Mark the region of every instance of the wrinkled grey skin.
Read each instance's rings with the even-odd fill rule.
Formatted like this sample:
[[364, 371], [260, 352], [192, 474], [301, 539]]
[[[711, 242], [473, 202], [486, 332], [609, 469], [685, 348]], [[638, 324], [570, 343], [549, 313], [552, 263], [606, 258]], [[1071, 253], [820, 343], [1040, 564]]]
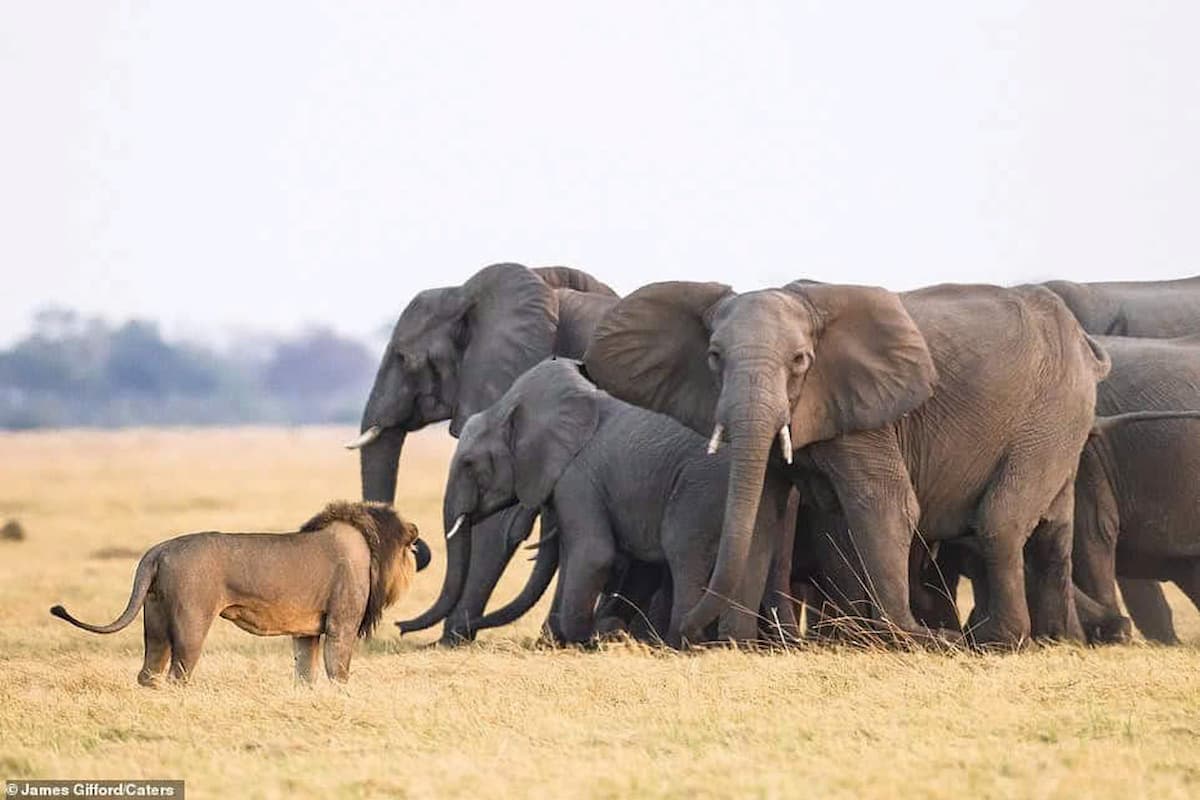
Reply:
[[[1168, 281], [1086, 283], [1052, 281], [1043, 285], [1060, 295], [1085, 329], [1089, 334], [1158, 338], [1167, 338], [1200, 334], [1200, 276]], [[1118, 582], [1127, 607], [1138, 627], [1149, 639], [1161, 642], [1176, 642], [1171, 612], [1158, 582], [1121, 578]]]
[[[558, 642], [584, 643], [595, 634], [595, 605], [620, 553], [641, 562], [668, 564], [674, 593], [666, 642], [679, 646], [682, 615], [700, 601], [716, 556], [730, 458], [705, 454], [705, 440], [667, 417], [630, 406], [600, 391], [583, 377], [576, 362], [555, 360], [544, 362], [520, 377], [498, 403], [467, 421], [452, 461], [444, 504], [444, 521], [451, 526], [461, 516], [473, 523], [516, 502], [527, 508], [551, 507], [557, 519], [560, 575], [548, 627]], [[768, 484], [753, 527], [757, 534], [741, 580], [728, 596], [734, 606], [721, 615], [718, 636], [747, 641], [758, 639], [758, 616], [778, 538], [794, 524], [788, 516], [790, 485], [776, 479]], [[766, 599], [771, 612], [788, 613], [782, 598]], [[468, 524], [460, 535], [476, 539]]]
[[[1074, 548], [1075, 579], [1080, 588], [1103, 606], [1110, 618], [1120, 616], [1113, 577], [1174, 581], [1200, 607], [1200, 531], [1195, 523], [1200, 496], [1200, 421], [1181, 419], [1112, 426], [1090, 437], [1082, 453], [1077, 484]], [[1097, 414], [1112, 415], [1138, 411], [1200, 410], [1200, 335], [1173, 339], [1100, 338], [1114, 365], [1109, 378], [1100, 385], [1097, 398]], [[1150, 627], [1143, 627], [1145, 617], [1136, 620], [1147, 638], [1167, 643], [1178, 642], [1165, 601], [1159, 613], [1150, 615]], [[1128, 604], [1126, 584], [1121, 585]]]
[[[513, 263], [485, 267], [462, 285], [429, 289], [418, 294], [401, 313], [382, 358], [362, 418], [361, 431], [378, 426], [383, 433], [359, 452], [363, 499], [390, 503], [394, 500], [399, 460], [407, 433], [448, 418], [451, 434], [457, 436], [468, 416], [494, 403], [522, 372], [550, 355], [580, 356], [598, 320], [617, 298], [609, 287], [582, 271], [561, 267], [530, 269]], [[475, 580], [446, 619], [443, 641], [450, 643], [469, 637], [469, 620], [478, 617], [518, 543], [528, 536], [537, 512], [516, 511], [482, 523], [492, 529], [479, 537], [482, 545], [472, 553], [470, 566]]]
[[[1038, 287], [940, 286], [897, 295], [877, 288], [793, 283], [784, 288], [736, 295], [725, 285], [676, 282], [646, 286], [619, 302], [600, 324], [584, 361], [599, 386], [628, 401], [670, 414], [700, 433], [721, 425], [732, 463], [720, 548], [708, 592], [682, 621], [682, 635], [688, 638], [720, 612], [745, 569], [765, 475], [785, 476], [799, 487], [806, 501], [833, 495], [837, 505], [819, 509], [842, 514], [851, 535], [840, 550], [858, 560], [880, 628], [924, 636], [909, 607], [909, 557], [914, 529], [933, 543], [971, 532], [988, 567], [991, 616], [974, 632], [978, 641], [1015, 645], [1031, 636], [1083, 638], [1072, 594], [1070, 554], [1074, 479], [1078, 457], [1093, 420], [1096, 382], [1108, 372], [1108, 360], [1055, 295]], [[780, 430], [787, 424], [796, 452], [792, 467], [782, 461]], [[1037, 581], [1027, 603], [1023, 554], [1028, 543]], [[832, 488], [832, 493], [811, 491], [814, 482]]]
[[1200, 333], [1200, 275], [1171, 281], [1078, 283], [1066, 281], [1050, 281], [1043, 285], [1060, 296], [1088, 333], [1099, 335], [1156, 338], [1169, 338]]

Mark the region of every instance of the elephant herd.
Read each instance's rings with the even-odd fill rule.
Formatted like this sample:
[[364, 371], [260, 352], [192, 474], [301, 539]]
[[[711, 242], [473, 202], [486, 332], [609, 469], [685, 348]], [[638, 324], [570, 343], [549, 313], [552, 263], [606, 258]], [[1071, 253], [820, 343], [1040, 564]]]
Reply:
[[[406, 633], [444, 622], [443, 643], [470, 641], [479, 630], [510, 623], [531, 609], [558, 576], [546, 630], [559, 643], [583, 643], [615, 629], [678, 647], [713, 640], [782, 641], [854, 631], [889, 640], [955, 642], [1016, 647], [1033, 638], [1124, 642], [1132, 634], [1117, 597], [1117, 584], [1135, 624], [1152, 641], [1177, 641], [1160, 581], [1173, 581], [1200, 606], [1200, 488], [1200, 278], [1161, 282], [998, 286], [946, 284], [907, 292], [805, 281], [741, 295], [718, 283], [670, 282], [647, 285], [624, 297], [582, 270], [495, 264], [458, 286], [423, 290], [402, 312], [385, 350], [357, 437], [364, 500], [393, 502], [405, 434], [442, 420], [458, 440], [445, 491], [446, 571], [440, 594], [427, 611], [398, 625]], [[530, 580], [508, 605], [484, 614], [498, 579], [540, 515], [541, 532]], [[955, 601], [959, 578], [970, 578], [975, 604], [964, 622]]]

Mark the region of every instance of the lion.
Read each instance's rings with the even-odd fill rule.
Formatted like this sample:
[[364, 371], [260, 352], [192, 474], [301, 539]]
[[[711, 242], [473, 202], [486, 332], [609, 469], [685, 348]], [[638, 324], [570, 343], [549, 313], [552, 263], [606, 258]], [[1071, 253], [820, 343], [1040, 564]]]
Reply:
[[429, 552], [415, 525], [405, 521], [389, 506], [383, 503], [333, 502], [293, 534], [203, 532], [184, 535], [157, 544], [143, 555], [137, 567], [128, 606], [110, 625], [92, 625], [73, 618], [61, 604], [50, 609], [51, 614], [87, 631], [104, 634], [118, 632], [130, 624], [144, 605], [145, 655], [137, 680], [143, 686], [157, 686], [169, 666], [171, 679], [185, 684], [193, 671], [212, 620], [218, 615], [259, 636], [292, 635], [297, 680], [311, 683], [316, 676], [319, 640], [324, 637], [323, 659], [326, 675], [337, 682], [347, 682], [354, 639], [371, 635], [386, 608], [397, 600], [415, 573], [428, 564]]

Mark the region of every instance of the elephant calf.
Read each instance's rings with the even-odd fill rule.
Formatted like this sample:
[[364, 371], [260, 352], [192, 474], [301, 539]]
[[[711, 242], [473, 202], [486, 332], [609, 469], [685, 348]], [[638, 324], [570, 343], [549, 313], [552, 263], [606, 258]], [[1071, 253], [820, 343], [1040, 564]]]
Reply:
[[129, 602], [117, 621], [100, 627], [74, 619], [60, 604], [51, 608], [51, 614], [93, 633], [112, 634], [130, 625], [144, 605], [145, 657], [137, 680], [144, 686], [155, 686], [170, 665], [170, 678], [184, 683], [193, 671], [211, 623], [218, 614], [255, 635], [289, 635], [293, 637], [297, 678], [308, 681], [314, 677], [320, 639], [324, 636], [324, 667], [330, 679], [346, 681], [355, 638], [370, 635], [386, 607], [396, 600], [415, 570], [428, 564], [428, 548], [419, 540], [416, 526], [402, 520], [390, 507], [379, 503], [332, 503], [293, 534], [227, 534], [212, 532], [183, 535], [153, 546], [139, 561]]
[[[449, 550], [451, 559], [470, 559], [471, 524], [518, 502], [527, 508], [551, 508], [558, 533], [557, 547], [544, 543], [535, 576], [543, 591], [556, 565], [560, 572], [549, 628], [557, 640], [569, 643], [585, 642], [594, 635], [596, 603], [619, 554], [641, 561], [668, 565], [674, 594], [667, 641], [679, 646], [681, 618], [703, 595], [719, 546], [729, 465], [728, 457], [706, 455], [704, 439], [665, 416], [628, 405], [599, 390], [584, 377], [576, 361], [548, 360], [521, 376], [496, 404], [466, 421], [452, 462], [444, 503], [447, 538], [462, 537], [463, 543]], [[789, 486], [783, 481], [769, 482], [758, 517], [749, 568], [717, 630], [722, 638], [757, 639], [759, 604], [773, 605], [764, 595], [772, 564], [780, 547], [790, 548], [794, 508], [789, 508]], [[466, 571], [448, 563], [446, 574], [456, 576], [458, 586], [448, 587], [452, 596], [461, 593]], [[778, 603], [781, 619], [790, 613], [790, 604]]]
[[[1099, 424], [1082, 452], [1075, 496], [1075, 529], [1073, 556], [1076, 584], [1103, 606], [1110, 619], [1120, 615], [1114, 584], [1114, 577], [1174, 581], [1200, 607], [1200, 534], [1195, 517], [1200, 496], [1200, 428], [1195, 419], [1200, 413], [1200, 338], [1146, 339], [1099, 337], [1113, 364], [1111, 376], [1098, 388], [1097, 409], [1113, 421], [1130, 418], [1143, 420], [1132, 425]], [[1169, 608], [1164, 605], [1165, 621], [1157, 621], [1157, 640], [1175, 641]], [[1146, 628], [1145, 620], [1135, 617], [1140, 627]], [[1194, 409], [1173, 414], [1171, 409]]]

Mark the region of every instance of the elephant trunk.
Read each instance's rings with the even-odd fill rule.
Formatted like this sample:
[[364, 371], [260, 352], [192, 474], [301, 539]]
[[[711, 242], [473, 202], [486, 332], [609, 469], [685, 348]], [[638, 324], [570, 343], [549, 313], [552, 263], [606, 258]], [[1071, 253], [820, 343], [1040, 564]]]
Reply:
[[496, 586], [518, 546], [529, 536], [539, 513], [516, 505], [480, 520], [472, 529], [472, 546], [467, 580], [458, 603], [446, 618], [442, 636], [439, 643], [452, 646], [473, 640], [477, 621], [481, 618]]
[[[394, 502], [399, 460], [407, 433], [402, 429], [394, 427], [382, 430], [374, 440], [360, 449], [360, 468], [362, 495], [363, 500], [390, 503]], [[364, 431], [370, 428], [364, 424]]]
[[548, 528], [543, 520], [544, 526], [540, 539], [534, 566], [525, 586], [513, 600], [501, 608], [485, 615], [470, 625], [470, 630], [472, 635], [478, 631], [510, 624], [520, 618], [532, 608], [543, 596], [557, 570], [559, 562], [559, 542], [554, 540], [556, 531]]
[[441, 592], [431, 607], [413, 619], [398, 622], [397, 626], [402, 634], [424, 630], [436, 624], [445, 618], [459, 601], [466, 581], [471, 548], [471, 524], [466, 515], [462, 515], [447, 528], [446, 546], [447, 550], [447, 560], [446, 573]]
[[685, 639], [695, 642], [702, 638], [702, 631], [727, 607], [743, 576], [748, 558], [759, 505], [764, 484], [768, 456], [781, 426], [779, 421], [784, 414], [773, 411], [770, 403], [757, 399], [726, 414], [718, 413], [718, 420], [729, 434], [730, 470], [721, 539], [716, 560], [706, 593], [684, 618], [681, 631]]
[[359, 451], [362, 496], [364, 500], [389, 503], [394, 503], [398, 466], [407, 431], [420, 427], [419, 418], [415, 413], [412, 390], [395, 368], [390, 344], [384, 356], [364, 409], [360, 427], [361, 435], [346, 446]]

